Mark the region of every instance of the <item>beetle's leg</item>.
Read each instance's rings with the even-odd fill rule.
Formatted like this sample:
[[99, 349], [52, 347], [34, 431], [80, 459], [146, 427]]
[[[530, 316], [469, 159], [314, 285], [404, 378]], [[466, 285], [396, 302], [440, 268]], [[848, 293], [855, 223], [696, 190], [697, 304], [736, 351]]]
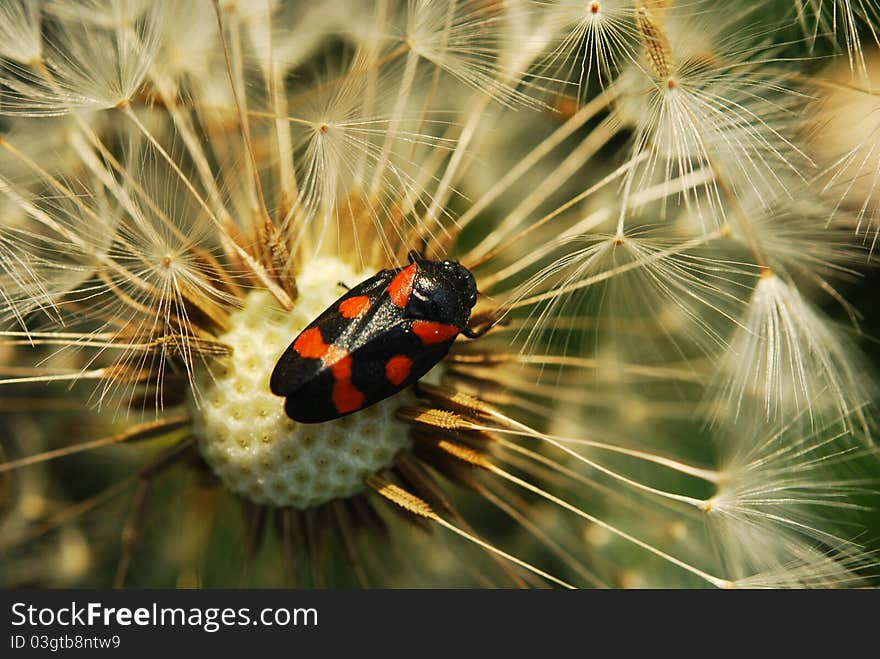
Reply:
[[339, 281], [341, 282], [337, 282], [337, 285], [343, 288], [347, 291], [349, 291], [352, 289], [348, 285], [343, 282]]
[[474, 339], [482, 336], [499, 324], [499, 321], [495, 321], [489, 322], [483, 325], [480, 325], [475, 328], [467, 327], [463, 329], [461, 333], [469, 339]]
[[413, 249], [407, 252], [408, 263], [414, 263], [420, 260], [423, 260], [421, 252], [417, 250]]
[[497, 311], [483, 313], [471, 319], [473, 322], [472, 326], [466, 327], [460, 332], [466, 337], [472, 339], [480, 337], [496, 326], [505, 322], [503, 318], [498, 315]]

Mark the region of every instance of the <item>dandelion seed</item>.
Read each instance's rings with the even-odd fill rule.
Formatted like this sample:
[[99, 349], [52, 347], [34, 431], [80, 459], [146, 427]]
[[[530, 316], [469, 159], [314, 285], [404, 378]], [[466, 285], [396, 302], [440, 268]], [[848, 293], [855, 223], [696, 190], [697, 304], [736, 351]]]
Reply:
[[556, 3], [546, 3], [547, 10], [562, 36], [551, 52], [541, 64], [551, 74], [566, 80], [576, 79], [580, 97], [588, 91], [591, 76], [603, 84], [611, 80], [621, 67], [634, 59], [637, 40], [637, 31], [635, 25], [636, 3], [625, 0], [610, 0], [590, 2], [564, 0]]
[[[597, 328], [598, 340], [607, 345], [617, 342], [616, 352], [628, 344], [626, 331], [621, 332], [615, 325], [655, 324], [659, 342], [665, 337], [674, 344], [682, 340], [675, 335], [690, 333], [696, 344], [703, 344], [710, 353], [725, 341], [706, 318], [707, 312], [730, 316], [730, 305], [738, 299], [731, 290], [725, 290], [723, 269], [702, 262], [699, 257], [687, 255], [680, 244], [652, 241], [649, 236], [635, 232], [631, 235], [598, 237], [590, 244], [561, 258], [533, 278], [533, 282], [520, 288], [522, 297], [534, 287], [556, 291], [572, 290], [589, 281], [589, 296], [580, 296], [585, 305], [595, 298], [597, 309], [586, 311], [575, 307], [571, 296], [552, 297], [534, 322], [531, 339], [535, 338], [537, 330], [551, 329], [554, 317], [570, 315], [607, 316], [613, 320], [607, 328]], [[647, 354], [634, 353], [632, 360], [638, 364], [650, 359], [649, 354], [668, 354], [668, 349], [642, 343], [638, 349], [647, 348]], [[534, 342], [530, 340], [525, 343], [527, 351]]]
[[[141, 85], [155, 53], [162, 24], [164, 7], [162, 3], [149, 4], [149, 8], [139, 8], [121, 0], [105, 7], [102, 3], [81, 3], [77, 12], [49, 20], [41, 50], [40, 58], [21, 64], [6, 62], [0, 71], [0, 80], [6, 89], [2, 109], [4, 113], [28, 116], [62, 115], [77, 109], [107, 109], [129, 102]], [[95, 23], [91, 19], [96, 16], [100, 18]]]
[[805, 97], [785, 70], [773, 65], [772, 46], [742, 46], [732, 37], [724, 35], [724, 26], [690, 25], [685, 14], [671, 12], [662, 14], [662, 20], [646, 9], [640, 21], [644, 54], [639, 66], [632, 66], [623, 73], [618, 105], [621, 120], [636, 127], [633, 153], [648, 151], [652, 154], [640, 173], [634, 167], [624, 194], [658, 180], [667, 182], [706, 169], [715, 174], [712, 181], [682, 195], [694, 207], [707, 228], [727, 222], [726, 203], [749, 194], [765, 205], [787, 193], [783, 178], [786, 171], [803, 179], [808, 160], [794, 142], [795, 110]]
[[869, 382], [858, 367], [857, 353], [848, 340], [802, 297], [797, 289], [776, 275], [768, 273], [761, 277], [755, 288], [742, 326], [731, 340], [720, 382], [725, 397], [730, 400], [734, 414], [740, 413], [749, 399], [758, 401], [768, 419], [775, 419], [803, 411], [820, 426], [827, 415], [844, 421], [851, 418], [864, 431], [869, 425], [861, 406], [872, 399]]
[[23, 0], [15, 0], [4, 4], [0, 10], [0, 56], [10, 59], [25, 65], [41, 60], [42, 46], [40, 20], [40, 5]]
[[[742, 435], [722, 447], [722, 482], [716, 494], [706, 502], [705, 508], [711, 532], [726, 549], [723, 558], [736, 583], [745, 587], [793, 587], [844, 586], [859, 583], [862, 574], [877, 560], [854, 540], [845, 522], [847, 514], [857, 511], [861, 504], [852, 502], [860, 494], [870, 497], [871, 489], [867, 482], [852, 475], [850, 468], [864, 451], [864, 443], [851, 433], [846, 420], [832, 420], [822, 425], [812, 424], [802, 414], [770, 427], [771, 431], [747, 422], [739, 426]], [[837, 525], [828, 524], [831, 517], [837, 518]]]
[[[835, 204], [834, 215], [837, 222], [847, 224], [847, 216], [854, 215], [855, 219], [853, 229], [870, 248], [869, 255], [874, 253], [879, 235], [877, 187], [880, 176], [878, 152], [878, 127], [875, 120], [877, 104], [871, 91], [849, 84], [849, 69], [832, 64], [816, 82], [821, 89], [816, 101], [817, 116], [809, 144], [822, 168], [815, 178], [831, 204]], [[864, 61], [865, 71], [872, 72], [877, 67], [877, 58], [870, 54]]]
[[531, 102], [529, 97], [516, 89], [518, 71], [504, 70], [500, 54], [505, 46], [506, 35], [503, 31], [505, 17], [500, 5], [492, 2], [486, 3], [468, 0], [456, 3], [445, 3], [434, 0], [412, 0], [408, 7], [406, 34], [406, 43], [412, 54], [433, 63], [467, 85], [483, 92], [502, 102]]

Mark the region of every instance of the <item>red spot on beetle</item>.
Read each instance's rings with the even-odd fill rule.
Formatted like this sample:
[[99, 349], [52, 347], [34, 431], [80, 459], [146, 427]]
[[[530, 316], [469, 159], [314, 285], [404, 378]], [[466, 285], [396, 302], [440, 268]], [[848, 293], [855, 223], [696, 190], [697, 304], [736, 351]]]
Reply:
[[412, 291], [413, 282], [417, 272], [417, 263], [413, 263], [398, 273], [387, 286], [387, 290], [391, 299], [395, 305], [401, 308], [406, 307]]
[[339, 308], [340, 313], [344, 318], [351, 319], [358, 317], [367, 311], [371, 303], [369, 296], [364, 295], [349, 298], [340, 303]]
[[385, 366], [385, 372], [387, 380], [396, 386], [400, 386], [403, 381], [409, 376], [413, 362], [410, 358], [404, 355], [395, 355], [389, 359]]
[[347, 351], [337, 348], [331, 351], [333, 360], [329, 365], [334, 378], [332, 397], [334, 406], [341, 415], [358, 410], [364, 405], [365, 395], [351, 382], [352, 368], [352, 357]]
[[293, 348], [302, 358], [317, 359], [323, 359], [330, 347], [324, 341], [319, 329], [316, 326], [301, 333], [294, 343]]
[[459, 328], [453, 325], [445, 324], [431, 321], [415, 320], [412, 327], [413, 331], [423, 344], [428, 345], [445, 342], [454, 337], [460, 332]]
[[365, 395], [353, 385], [349, 379], [344, 381], [338, 381], [334, 384], [332, 396], [334, 406], [339, 414], [345, 414], [356, 411], [362, 407], [365, 401]]
[[333, 405], [340, 414], [346, 414], [362, 408], [364, 404], [364, 396], [360, 389], [354, 386], [350, 380], [339, 380], [333, 386]]

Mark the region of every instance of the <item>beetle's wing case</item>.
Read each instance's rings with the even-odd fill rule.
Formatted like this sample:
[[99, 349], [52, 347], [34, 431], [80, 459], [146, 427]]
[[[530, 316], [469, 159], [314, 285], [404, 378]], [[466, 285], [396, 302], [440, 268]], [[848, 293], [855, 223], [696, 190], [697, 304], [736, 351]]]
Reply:
[[[275, 395], [287, 396], [297, 391], [326, 368], [320, 358], [304, 358], [295, 347], [305, 334], [310, 331], [315, 345], [318, 337], [313, 333], [316, 328], [320, 333], [320, 338], [323, 344], [337, 346], [351, 351], [355, 346], [340, 345], [349, 337], [357, 337], [359, 333], [364, 335], [361, 340], [369, 340], [369, 329], [381, 310], [382, 305], [388, 303], [384, 290], [399, 270], [383, 270], [352, 288], [326, 309], [296, 337], [278, 360], [270, 378], [270, 389]], [[364, 296], [370, 299], [370, 305], [361, 316], [350, 319], [341, 317], [340, 306]]]
[[287, 398], [285, 409], [290, 418], [305, 423], [327, 421], [358, 410], [389, 397], [420, 379], [444, 357], [452, 345], [456, 335], [444, 341], [426, 345], [412, 330], [413, 319], [400, 318], [392, 323], [386, 323], [383, 330], [368, 341], [359, 341], [349, 354], [350, 361], [344, 370], [348, 378], [340, 390], [338, 375], [332, 368], [322, 368]]
[[465, 328], [471, 299], [463, 300], [458, 279], [448, 277], [449, 263], [412, 260], [407, 267], [381, 271], [347, 292], [298, 335], [276, 364], [269, 384], [274, 394], [287, 396], [285, 408], [289, 417], [300, 422], [321, 422], [341, 417], [389, 397], [421, 378], [445, 356], [458, 334]]

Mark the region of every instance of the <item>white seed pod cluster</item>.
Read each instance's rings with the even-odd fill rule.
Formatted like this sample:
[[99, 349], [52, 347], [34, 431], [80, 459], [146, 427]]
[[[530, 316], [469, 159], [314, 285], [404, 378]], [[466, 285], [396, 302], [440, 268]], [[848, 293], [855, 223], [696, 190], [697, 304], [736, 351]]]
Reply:
[[218, 339], [235, 347], [234, 355], [223, 363], [222, 372], [203, 372], [199, 401], [192, 411], [194, 430], [200, 441], [199, 448], [206, 461], [232, 491], [258, 503], [306, 509], [363, 492], [364, 478], [392, 463], [396, 454], [412, 445], [410, 437], [394, 421], [394, 410], [403, 402], [399, 399], [320, 426], [299, 424], [288, 418], [267, 386], [270, 373], [289, 342], [332, 302], [325, 281], [359, 282], [366, 277], [343, 262], [325, 258], [310, 263], [297, 277], [299, 297], [297, 307], [291, 314], [278, 309], [273, 298], [265, 292], [253, 292], [245, 299], [243, 308], [230, 315], [230, 329]]

